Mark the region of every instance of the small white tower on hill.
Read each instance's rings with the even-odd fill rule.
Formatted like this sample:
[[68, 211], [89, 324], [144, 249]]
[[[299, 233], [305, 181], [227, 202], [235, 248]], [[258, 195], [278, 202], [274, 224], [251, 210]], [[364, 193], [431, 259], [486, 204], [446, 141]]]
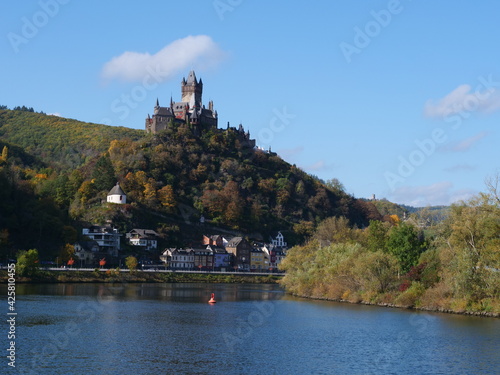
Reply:
[[107, 196], [107, 202], [109, 203], [122, 204], [126, 204], [126, 195], [119, 185], [119, 183], [117, 183], [110, 191]]

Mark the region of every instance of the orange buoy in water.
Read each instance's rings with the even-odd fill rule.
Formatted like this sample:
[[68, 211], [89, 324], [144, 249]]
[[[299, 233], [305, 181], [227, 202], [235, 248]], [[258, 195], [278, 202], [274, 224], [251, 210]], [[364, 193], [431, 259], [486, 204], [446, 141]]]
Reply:
[[216, 303], [215, 296], [214, 298], [214, 293], [212, 293], [211, 296], [210, 301], [209, 299], [208, 303], [212, 304]]

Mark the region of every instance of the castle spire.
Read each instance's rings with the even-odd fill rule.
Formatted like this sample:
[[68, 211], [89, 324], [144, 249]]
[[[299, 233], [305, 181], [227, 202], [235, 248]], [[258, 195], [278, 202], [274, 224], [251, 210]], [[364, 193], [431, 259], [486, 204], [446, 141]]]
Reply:
[[196, 85], [198, 84], [194, 70], [191, 70], [188, 76], [187, 83], [187, 84], [192, 85]]
[[159, 107], [159, 101], [157, 97], [156, 106], [157, 107]]

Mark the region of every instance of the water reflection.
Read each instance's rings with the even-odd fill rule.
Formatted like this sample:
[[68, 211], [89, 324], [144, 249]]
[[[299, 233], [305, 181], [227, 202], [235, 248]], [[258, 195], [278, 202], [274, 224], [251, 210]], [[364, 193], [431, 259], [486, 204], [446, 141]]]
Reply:
[[[288, 296], [276, 285], [222, 284], [64, 284], [21, 285], [17, 288], [19, 316], [18, 325], [18, 373], [59, 375], [78, 374], [211, 374], [237, 375], [250, 374], [419, 374], [497, 374], [500, 363], [498, 352], [500, 345], [500, 320], [442, 314], [417, 313], [412, 311], [302, 299]], [[207, 303], [211, 293], [215, 293], [218, 302], [215, 306]], [[6, 286], [2, 285], [0, 291], [6, 296]]]
[[21, 284], [17, 288], [17, 293], [24, 296], [35, 295], [76, 296], [94, 296], [100, 300], [116, 300], [149, 299], [166, 301], [206, 303], [210, 297], [211, 293], [215, 293], [217, 301], [224, 302], [230, 302], [256, 300], [274, 300], [281, 299], [285, 295], [284, 291], [275, 285], [269, 284], [260, 284], [256, 285], [250, 284], [217, 284], [195, 283], [158, 283], [152, 284], [148, 283], [136, 284]]

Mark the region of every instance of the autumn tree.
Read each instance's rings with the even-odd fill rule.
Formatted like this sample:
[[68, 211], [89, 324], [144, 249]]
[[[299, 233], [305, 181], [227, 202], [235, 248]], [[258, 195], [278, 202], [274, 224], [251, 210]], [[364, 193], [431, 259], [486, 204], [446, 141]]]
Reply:
[[161, 204], [166, 210], [168, 213], [172, 213], [176, 210], [175, 209], [177, 203], [175, 198], [174, 191], [172, 185], [165, 185], [163, 188], [159, 189], [157, 194], [159, 200]]
[[299, 223], [294, 224], [293, 229], [294, 233], [298, 236], [299, 242], [302, 242], [309, 238], [313, 235], [315, 228], [314, 222], [310, 221], [301, 220]]
[[2, 150], [2, 153], [0, 159], [0, 166], [2, 163], [6, 163], [8, 158], [8, 147], [6, 146], [4, 146]]
[[319, 224], [316, 230], [314, 237], [317, 240], [322, 244], [327, 245], [334, 243], [342, 243], [354, 240], [356, 235], [353, 229], [350, 227], [348, 218], [343, 217], [331, 217], [326, 219]]
[[128, 269], [132, 272], [136, 270], [138, 265], [138, 262], [136, 257], [132, 256], [128, 256], [125, 260], [125, 264]]
[[73, 259], [76, 260], [75, 251], [75, 250], [74, 246], [68, 243], [67, 242], [61, 249], [59, 253], [59, 259], [63, 264], [67, 263], [69, 259]]
[[450, 271], [448, 279], [453, 287], [454, 292], [458, 295], [465, 296], [475, 300], [488, 296], [500, 296], [500, 288], [500, 239], [497, 233], [500, 233], [500, 202], [497, 195], [492, 191], [478, 195], [466, 202], [452, 206], [449, 219], [444, 224], [445, 228], [444, 233], [448, 235], [445, 246], [449, 249], [449, 256], [443, 260]]

